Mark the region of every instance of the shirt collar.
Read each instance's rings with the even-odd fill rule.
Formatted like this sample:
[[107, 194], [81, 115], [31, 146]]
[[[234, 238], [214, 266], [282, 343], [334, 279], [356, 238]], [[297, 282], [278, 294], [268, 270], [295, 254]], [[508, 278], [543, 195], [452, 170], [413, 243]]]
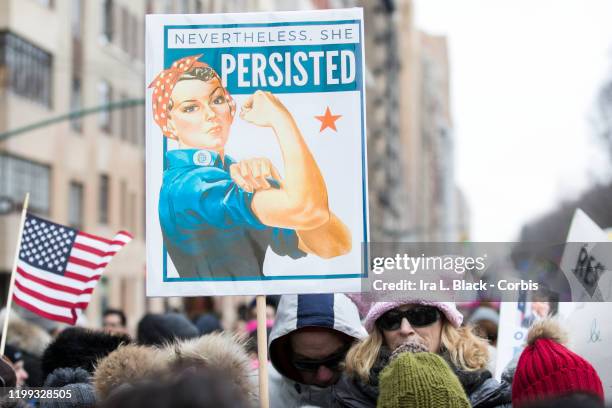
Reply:
[[228, 171], [230, 165], [234, 163], [233, 159], [227, 155], [224, 156], [224, 160], [221, 160], [221, 156], [215, 151], [200, 149], [179, 149], [166, 152], [166, 157], [168, 165], [168, 169], [180, 167], [193, 167], [215, 167]]

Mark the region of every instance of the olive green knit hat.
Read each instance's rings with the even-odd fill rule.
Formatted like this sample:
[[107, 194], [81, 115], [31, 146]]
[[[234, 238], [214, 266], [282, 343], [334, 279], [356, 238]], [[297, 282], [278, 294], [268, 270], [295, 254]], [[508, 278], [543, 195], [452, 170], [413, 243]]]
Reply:
[[397, 353], [397, 357], [381, 372], [379, 379], [379, 395], [376, 408], [417, 408], [438, 408], [442, 407], [455, 408], [470, 408], [470, 404], [458, 379], [444, 360], [436, 354], [428, 352], [408, 352]]

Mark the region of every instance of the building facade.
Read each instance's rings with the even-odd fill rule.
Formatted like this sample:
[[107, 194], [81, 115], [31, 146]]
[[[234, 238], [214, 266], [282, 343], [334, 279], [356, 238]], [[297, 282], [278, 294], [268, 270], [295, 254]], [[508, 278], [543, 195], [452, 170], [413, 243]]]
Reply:
[[[97, 0], [93, 1], [10, 0], [0, 2], [0, 133], [25, 127], [72, 112], [78, 114], [68, 120], [58, 120], [48, 125], [9, 137], [0, 142], [0, 195], [20, 205], [26, 192], [30, 193], [30, 211], [55, 222], [69, 225], [97, 235], [112, 237], [117, 230], [126, 229], [134, 235], [134, 240], [114, 258], [97, 288], [86, 315], [93, 325], [99, 321], [100, 311], [108, 306], [120, 306], [131, 315], [141, 315], [146, 307], [144, 288], [145, 267], [144, 252], [144, 162], [143, 60], [144, 1]], [[18, 211], [0, 217], [0, 233], [4, 238], [0, 244], [0, 275], [6, 291], [17, 238]], [[115, 104], [132, 100], [141, 101], [137, 105], [120, 109], [109, 109]], [[81, 116], [77, 113], [101, 106], [98, 113]]]

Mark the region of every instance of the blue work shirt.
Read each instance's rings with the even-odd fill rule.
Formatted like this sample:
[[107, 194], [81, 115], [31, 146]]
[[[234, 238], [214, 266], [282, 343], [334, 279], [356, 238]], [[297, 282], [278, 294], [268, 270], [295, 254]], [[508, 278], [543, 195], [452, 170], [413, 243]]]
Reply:
[[217, 152], [205, 150], [181, 149], [166, 152], [167, 168], [164, 172], [159, 202], [159, 217], [165, 246], [178, 272], [181, 277], [220, 277], [261, 276], [266, 249], [270, 247], [275, 253], [296, 259], [306, 255], [298, 246], [298, 237], [294, 230], [271, 227], [262, 224], [252, 211], [251, 206], [253, 194], [242, 190], [230, 177], [229, 168], [235, 161], [225, 154], [223, 161]]

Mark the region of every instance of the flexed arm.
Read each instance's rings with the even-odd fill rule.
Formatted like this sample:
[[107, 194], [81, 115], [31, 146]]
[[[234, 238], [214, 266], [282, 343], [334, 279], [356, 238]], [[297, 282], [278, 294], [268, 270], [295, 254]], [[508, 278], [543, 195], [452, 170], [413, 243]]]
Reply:
[[280, 189], [266, 189], [265, 183], [255, 191], [251, 205], [253, 212], [262, 223], [270, 226], [295, 229], [300, 239], [300, 249], [327, 258], [347, 253], [351, 247], [350, 230], [329, 210], [327, 190], [322, 174], [293, 118], [284, 105], [275, 96], [268, 92], [257, 91], [244, 105], [241, 114], [242, 119], [259, 126], [272, 127], [282, 152], [285, 178], [281, 180], [272, 165], [254, 166], [255, 170], [242, 166], [239, 173], [250, 181], [258, 179], [252, 175], [256, 171], [261, 178], [272, 177], [280, 182]]
[[307, 230], [317, 228], [328, 222], [330, 218], [326, 185], [320, 171], [293, 118], [282, 103], [275, 96], [268, 92], [257, 91], [242, 107], [241, 118], [258, 126], [272, 127], [281, 150], [284, 166], [284, 178], [279, 189], [272, 189], [257, 191], [253, 197], [252, 210], [262, 223], [268, 225], [299, 230], [303, 229]]

